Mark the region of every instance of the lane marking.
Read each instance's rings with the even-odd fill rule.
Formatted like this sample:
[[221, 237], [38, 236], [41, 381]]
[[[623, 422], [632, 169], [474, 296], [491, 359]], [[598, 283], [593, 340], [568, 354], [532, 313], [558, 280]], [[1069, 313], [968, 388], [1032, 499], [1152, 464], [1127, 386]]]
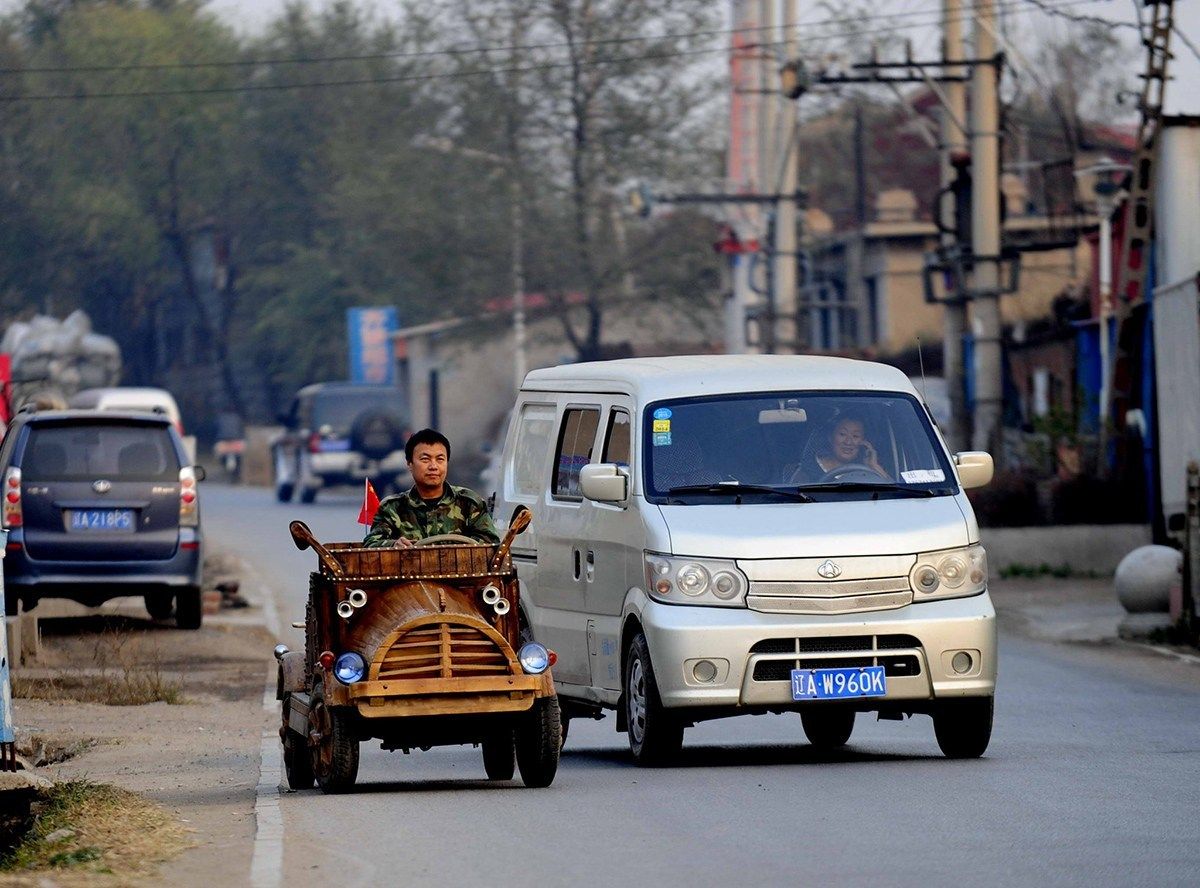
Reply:
[[250, 885], [254, 888], [277, 888], [282, 884], [283, 839], [284, 830], [280, 802], [280, 784], [282, 777], [281, 748], [278, 734], [269, 729], [263, 729], [260, 751], [261, 758], [260, 777], [257, 787], [255, 808], [256, 831], [250, 876]]
[[1159, 647], [1152, 644], [1142, 642], [1126, 641], [1123, 640], [1123, 643], [1130, 646], [1152, 651], [1166, 657], [1178, 659], [1196, 665], [1200, 665], [1200, 657], [1193, 655]]

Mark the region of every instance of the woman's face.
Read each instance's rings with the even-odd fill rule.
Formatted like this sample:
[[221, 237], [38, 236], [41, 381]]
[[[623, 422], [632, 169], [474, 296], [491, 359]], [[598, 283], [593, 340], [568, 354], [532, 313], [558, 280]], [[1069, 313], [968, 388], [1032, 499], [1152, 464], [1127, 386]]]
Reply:
[[844, 419], [835, 426], [831, 438], [833, 454], [840, 462], [845, 463], [857, 461], [859, 449], [865, 438], [864, 428], [861, 422], [851, 419]]

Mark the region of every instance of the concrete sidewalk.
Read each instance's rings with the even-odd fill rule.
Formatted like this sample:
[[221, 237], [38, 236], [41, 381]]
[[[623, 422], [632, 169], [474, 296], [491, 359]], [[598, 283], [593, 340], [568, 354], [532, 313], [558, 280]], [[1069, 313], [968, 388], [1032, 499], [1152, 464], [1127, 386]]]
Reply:
[[1059, 578], [1044, 576], [1035, 578], [992, 578], [989, 588], [1002, 628], [1036, 639], [1057, 642], [1102, 642], [1117, 640], [1117, 626], [1126, 613], [1117, 600], [1112, 578]]

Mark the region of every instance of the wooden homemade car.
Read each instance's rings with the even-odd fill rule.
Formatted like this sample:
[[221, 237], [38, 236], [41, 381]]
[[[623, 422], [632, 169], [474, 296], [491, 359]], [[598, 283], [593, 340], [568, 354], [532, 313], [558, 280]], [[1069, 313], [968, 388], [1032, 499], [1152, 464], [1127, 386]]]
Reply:
[[360, 741], [378, 739], [386, 750], [409, 750], [468, 743], [481, 745], [486, 775], [495, 781], [512, 779], [516, 765], [526, 786], [547, 787], [555, 776], [561, 743], [559, 707], [550, 670], [555, 655], [535, 642], [520, 643], [517, 578], [508, 553], [513, 539], [530, 522], [529, 510], [518, 510], [501, 545], [484, 545], [454, 533], [425, 539], [411, 549], [365, 548], [356, 543], [320, 544], [301, 521], [289, 525], [297, 547], [316, 550], [320, 570], [311, 574], [305, 627], [305, 651], [290, 652], [281, 644], [275, 651], [279, 664], [278, 698], [282, 703], [281, 736], [286, 774], [292, 789], [308, 789], [315, 780], [324, 792], [347, 791], [357, 779]]

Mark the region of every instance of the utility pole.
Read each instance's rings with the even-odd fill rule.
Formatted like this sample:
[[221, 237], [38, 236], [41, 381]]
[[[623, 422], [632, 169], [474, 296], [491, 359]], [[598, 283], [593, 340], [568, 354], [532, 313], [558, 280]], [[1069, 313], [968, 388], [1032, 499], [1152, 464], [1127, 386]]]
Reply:
[[[798, 148], [796, 141], [797, 102], [785, 101], [778, 117], [778, 175], [773, 182], [763, 183], [769, 188], [773, 188], [781, 195], [776, 210], [773, 264], [775, 341], [776, 350], [786, 353], [800, 351], [800, 344], [797, 340], [797, 205], [795, 197], [798, 178]], [[794, 59], [798, 53], [797, 32], [797, 0], [783, 0], [783, 59]], [[773, 104], [780, 102], [779, 96], [767, 96], [768, 101]]]
[[[959, 280], [959, 289], [943, 305], [943, 365], [951, 416], [950, 427], [947, 431], [952, 452], [965, 449], [970, 436], [970, 425], [966, 409], [964, 379], [963, 338], [966, 327], [966, 305]], [[944, 84], [945, 98], [941, 114], [941, 180], [943, 197], [949, 197], [949, 189], [956, 174], [951, 158], [967, 153], [966, 133], [962, 129], [966, 119], [966, 89], [962, 82], [952, 80]], [[962, 0], [942, 0], [943, 16], [943, 60], [945, 74], [961, 76], [964, 70], [951, 64], [964, 58]], [[941, 215], [942, 228], [941, 245], [948, 249], [954, 247], [956, 226], [949, 217], [943, 202], [935, 211]]]
[[[775, 183], [770, 180], [776, 173], [776, 143], [777, 99], [775, 95], [778, 91], [777, 55], [771, 45], [775, 42], [778, 28], [777, 0], [759, 0], [759, 78], [760, 100], [758, 111], [758, 174], [757, 191], [762, 192], [776, 191]], [[762, 352], [771, 353], [776, 352], [778, 293], [775, 257], [767, 256], [770, 264], [766, 274], [766, 305], [759, 317], [759, 339]], [[772, 250], [776, 249], [775, 238], [779, 228], [776, 211], [769, 210], [766, 241]]]
[[970, 105], [972, 184], [972, 231], [973, 269], [971, 277], [972, 303], [971, 317], [974, 337], [975, 418], [972, 447], [977, 450], [991, 450], [999, 467], [1003, 465], [1001, 432], [1002, 414], [1002, 366], [999, 263], [1001, 244], [999, 194], [999, 132], [997, 83], [999, 67], [996, 48], [994, 0], [975, 0], [974, 51], [976, 64], [972, 66]]
[[855, 230], [852, 238], [847, 245], [845, 292], [841, 295], [851, 310], [848, 316], [855, 319], [853, 341], [848, 341], [844, 338], [848, 332], [839, 322], [838, 347], [859, 346], [867, 343], [869, 337], [863, 326], [868, 317], [866, 308], [865, 267], [865, 233], [868, 222], [866, 161], [865, 144], [866, 137], [863, 104], [861, 98], [856, 98], [854, 108], [853, 133], [853, 155], [855, 191]]

